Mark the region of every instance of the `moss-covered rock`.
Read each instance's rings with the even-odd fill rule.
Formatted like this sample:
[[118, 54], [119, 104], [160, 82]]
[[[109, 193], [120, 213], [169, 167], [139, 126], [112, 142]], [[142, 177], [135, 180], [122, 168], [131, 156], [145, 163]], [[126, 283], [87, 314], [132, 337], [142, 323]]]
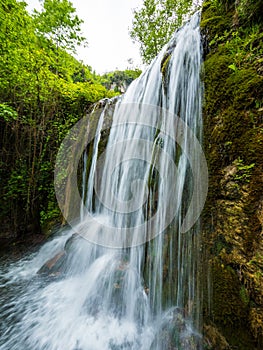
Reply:
[[[211, 292], [206, 295], [208, 301], [205, 305], [205, 319], [208, 325], [213, 321], [231, 347], [239, 349], [263, 349], [262, 329], [263, 289], [263, 244], [262, 240], [263, 224], [262, 198], [263, 166], [263, 75], [263, 46], [261, 38], [263, 24], [259, 17], [260, 2], [242, 1], [211, 0], [204, 3], [201, 26], [208, 45], [204, 64], [205, 68], [204, 135], [204, 143], [210, 176], [208, 197], [203, 217], [203, 233], [205, 249], [208, 253], [205, 263], [210, 273]], [[242, 16], [243, 8], [247, 9], [247, 21]], [[221, 347], [211, 347], [215, 349], [225, 349]]]

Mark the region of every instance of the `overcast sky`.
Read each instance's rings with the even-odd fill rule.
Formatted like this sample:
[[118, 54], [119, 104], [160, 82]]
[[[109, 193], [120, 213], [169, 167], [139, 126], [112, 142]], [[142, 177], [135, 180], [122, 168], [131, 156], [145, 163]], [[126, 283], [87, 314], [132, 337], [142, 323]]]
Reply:
[[[84, 20], [83, 29], [83, 34], [87, 37], [88, 43], [88, 48], [78, 48], [78, 59], [82, 60], [86, 64], [90, 65], [98, 73], [103, 73], [107, 71], [111, 71], [117, 69], [125, 69], [130, 66], [127, 59], [133, 58], [133, 66], [137, 66], [141, 65], [138, 45], [134, 44], [129, 36], [129, 28], [131, 28], [133, 15], [131, 10], [136, 8], [142, 4], [143, 0], [71, 0], [77, 11], [77, 15]], [[29, 5], [29, 9], [40, 8], [39, 4], [39, 0], [25, 0]]]

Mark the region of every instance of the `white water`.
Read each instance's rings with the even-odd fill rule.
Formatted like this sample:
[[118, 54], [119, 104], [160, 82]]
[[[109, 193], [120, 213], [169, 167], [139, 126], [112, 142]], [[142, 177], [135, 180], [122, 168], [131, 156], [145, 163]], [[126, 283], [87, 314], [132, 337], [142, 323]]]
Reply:
[[[190, 229], [201, 204], [194, 195], [196, 170], [199, 160], [199, 154], [192, 143], [188, 128], [199, 138], [201, 133], [201, 85], [200, 81], [201, 49], [199, 27], [199, 18], [196, 14], [191, 21], [180, 30], [143, 75], [132, 83], [125, 95], [116, 103], [111, 130], [104, 155], [99, 157], [99, 147], [104, 118], [108, 105], [103, 109], [98, 123], [96, 136], [93, 143], [93, 157], [88, 176], [87, 171], [87, 152], [84, 156], [83, 184], [82, 193], [86, 203], [81, 206], [80, 222], [73, 229], [62, 233], [43, 246], [38, 253], [24, 260], [5, 268], [1, 276], [2, 297], [1, 302], [1, 331], [0, 350], [132, 350], [201, 349], [201, 338], [198, 332], [200, 327], [200, 300], [197, 271], [199, 246], [198, 225]], [[66, 253], [62, 269], [58, 275], [44, 276], [35, 274], [44, 263], [65, 248]], [[163, 56], [167, 50], [172, 54], [163, 78], [161, 72]], [[74, 232], [81, 233], [68, 240]], [[188, 231], [182, 228], [188, 223]], [[180, 116], [181, 125], [175, 117]]]

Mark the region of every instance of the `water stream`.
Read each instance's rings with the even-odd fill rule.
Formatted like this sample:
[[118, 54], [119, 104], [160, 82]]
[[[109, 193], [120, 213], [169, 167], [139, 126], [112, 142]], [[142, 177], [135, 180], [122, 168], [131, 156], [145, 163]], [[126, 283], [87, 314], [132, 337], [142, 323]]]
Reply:
[[[199, 283], [199, 259], [200, 243], [198, 219], [203, 203], [202, 187], [200, 182], [202, 158], [199, 142], [202, 131], [201, 104], [202, 85], [200, 80], [201, 54], [199, 17], [197, 13], [184, 27], [177, 31], [171, 40], [143, 74], [131, 84], [126, 93], [116, 101], [106, 148], [102, 151], [100, 147], [104, 122], [110, 102], [106, 102], [100, 113], [95, 137], [83, 154], [82, 187], [80, 191], [83, 200], [80, 206], [80, 220], [71, 228], [63, 230], [42, 247], [39, 251], [15, 263], [3, 265], [1, 275], [0, 350], [180, 350], [202, 349], [201, 324], [201, 295]], [[53, 269], [45, 269], [45, 262], [56, 257]], [[88, 163], [88, 148], [92, 147], [92, 160]]]

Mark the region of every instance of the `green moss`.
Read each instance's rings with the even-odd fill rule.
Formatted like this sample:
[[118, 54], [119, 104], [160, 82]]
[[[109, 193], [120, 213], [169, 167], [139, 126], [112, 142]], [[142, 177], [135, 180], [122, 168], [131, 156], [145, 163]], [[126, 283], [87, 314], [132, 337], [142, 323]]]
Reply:
[[168, 77], [168, 68], [171, 56], [172, 55], [168, 52], [166, 52], [163, 57], [162, 61], [161, 62], [161, 68], [162, 78], [164, 89], [166, 92]]
[[232, 17], [231, 13], [227, 12], [226, 14], [224, 6], [223, 7], [221, 3], [214, 0], [210, 1], [206, 1], [203, 6], [202, 10], [201, 29], [209, 35], [209, 39], [217, 35], [218, 36], [222, 35], [226, 29], [227, 29], [231, 26], [232, 22]]
[[261, 23], [262, 21], [263, 5], [262, 0], [252, 0], [254, 1], [246, 0], [241, 0], [238, 7], [239, 15], [241, 22], [245, 24], [257, 23]]
[[161, 72], [163, 77], [165, 77], [167, 70], [168, 65], [170, 61], [171, 56], [172, 55], [168, 54], [166, 55], [165, 55], [161, 63]]
[[240, 293], [240, 297], [244, 305], [247, 306], [249, 304], [250, 300], [249, 295], [245, 287], [243, 286], [241, 286]]
[[[247, 299], [248, 297], [245, 293], [235, 272], [230, 266], [226, 267], [218, 261], [213, 266], [212, 275], [214, 276], [213, 285], [213, 298], [214, 302], [213, 309], [213, 320], [218, 325], [219, 329], [224, 330], [223, 333], [226, 337], [229, 343], [233, 346], [238, 346], [238, 350], [254, 349], [253, 342], [247, 328], [247, 324], [246, 321], [249, 317], [247, 304], [248, 305]], [[242, 292], [242, 298], [241, 295], [241, 290]]]
[[205, 100], [203, 112], [204, 118], [204, 144], [210, 177], [208, 197], [203, 217], [204, 238], [210, 252], [211, 273], [213, 289], [212, 302], [212, 318], [231, 346], [240, 349], [262, 349], [263, 340], [260, 334], [263, 316], [259, 311], [263, 308], [262, 271], [262, 262], [257, 260], [257, 264], [251, 262], [257, 255], [256, 251], [263, 248], [261, 237], [262, 226], [257, 213], [260, 207], [262, 182], [263, 162], [262, 152], [263, 138], [262, 126], [263, 86], [263, 62], [261, 58], [263, 53], [262, 32], [262, 21], [252, 25], [251, 19], [242, 23], [239, 10], [242, 0], [236, 8], [233, 1], [205, 1], [202, 17], [202, 30], [209, 43], [210, 52], [207, 53], [204, 65]]
[[205, 26], [210, 25], [221, 23], [222, 23], [223, 19], [222, 16], [212, 16], [214, 17], [207, 18], [202, 20], [201, 25], [200, 24], [201, 28], [207, 27]]

